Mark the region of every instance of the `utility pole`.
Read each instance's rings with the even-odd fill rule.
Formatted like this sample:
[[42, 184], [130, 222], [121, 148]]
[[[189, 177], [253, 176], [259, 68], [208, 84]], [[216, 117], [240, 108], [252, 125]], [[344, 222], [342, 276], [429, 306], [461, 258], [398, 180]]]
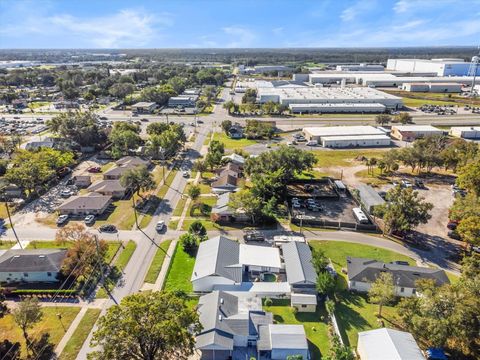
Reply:
[[96, 250], [98, 258], [98, 259], [100, 262], [100, 269], [101, 281], [101, 285], [109, 295], [112, 299], [117, 306], [118, 304], [118, 303], [105, 284], [104, 270], [103, 265], [103, 259], [100, 253], [99, 249], [99, 245], [98, 236], [96, 235], [94, 235], [94, 237], [96, 245]]
[[17, 242], [21, 250], [22, 249], [23, 251], [23, 246], [22, 246], [17, 234], [14, 227], [13, 223], [11, 219], [11, 215], [9, 210], [8, 203], [7, 199], [5, 197], [5, 206], [7, 213], [7, 214], [9, 221], [11, 227]]

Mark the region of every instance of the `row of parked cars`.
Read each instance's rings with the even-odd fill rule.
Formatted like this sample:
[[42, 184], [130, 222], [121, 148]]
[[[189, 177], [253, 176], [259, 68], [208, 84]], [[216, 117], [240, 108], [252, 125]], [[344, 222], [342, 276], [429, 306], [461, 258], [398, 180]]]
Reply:
[[436, 105], [425, 104], [419, 107], [419, 108], [422, 112], [427, 113], [435, 113], [438, 115], [453, 115], [457, 113], [458, 112], [454, 109], [453, 105], [442, 106]]
[[291, 199], [291, 201], [292, 207], [295, 209], [299, 209], [303, 207], [304, 207], [313, 212], [318, 212], [323, 210], [323, 208], [321, 204], [316, 200], [312, 198], [309, 198], [305, 200], [300, 199], [296, 197], [295, 197]]

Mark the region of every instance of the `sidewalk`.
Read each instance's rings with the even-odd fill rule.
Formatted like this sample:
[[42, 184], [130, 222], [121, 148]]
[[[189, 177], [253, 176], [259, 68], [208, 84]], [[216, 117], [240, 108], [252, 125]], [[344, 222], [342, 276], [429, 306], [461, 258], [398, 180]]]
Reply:
[[56, 355], [59, 356], [62, 352], [78, 326], [80, 322], [83, 318], [88, 308], [86, 307], [82, 307], [82, 308], [70, 325], [66, 332], [56, 347], [55, 350]]
[[164, 282], [166, 278], [171, 261], [176, 247], [178, 242], [178, 240], [173, 240], [170, 244], [170, 245], [167, 251], [167, 255], [166, 255], [160, 272], [154, 285], [152, 290], [155, 291], [161, 291], [163, 287]]

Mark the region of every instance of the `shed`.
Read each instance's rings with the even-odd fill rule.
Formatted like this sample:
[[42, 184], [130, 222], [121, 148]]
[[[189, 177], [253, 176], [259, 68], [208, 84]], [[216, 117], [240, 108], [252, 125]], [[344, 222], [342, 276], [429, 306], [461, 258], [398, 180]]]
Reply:
[[379, 195], [375, 189], [368, 185], [362, 184], [358, 184], [357, 189], [359, 194], [360, 200], [367, 212], [371, 214], [374, 211], [375, 207], [383, 205], [385, 202], [383, 198]]
[[291, 296], [291, 306], [295, 308], [298, 312], [314, 312], [316, 311], [317, 301], [317, 296], [313, 294], [292, 293]]

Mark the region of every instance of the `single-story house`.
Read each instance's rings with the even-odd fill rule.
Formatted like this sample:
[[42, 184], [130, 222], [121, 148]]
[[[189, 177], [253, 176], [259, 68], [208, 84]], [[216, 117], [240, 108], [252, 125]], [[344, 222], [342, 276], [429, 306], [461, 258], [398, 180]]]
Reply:
[[295, 293], [291, 293], [291, 306], [295, 308], [298, 312], [314, 312], [316, 311], [317, 301], [317, 296], [314, 294]]
[[421, 279], [428, 279], [433, 280], [436, 286], [439, 286], [450, 283], [445, 271], [437, 268], [419, 267], [406, 265], [402, 265], [394, 263], [384, 263], [376, 260], [364, 258], [347, 257], [347, 265], [348, 285], [349, 289], [367, 293], [372, 284], [382, 272], [388, 272], [392, 274], [396, 295], [406, 297], [416, 295], [416, 282]]
[[358, 333], [358, 339], [357, 350], [360, 360], [426, 360], [411, 333], [385, 328], [381, 328], [379, 329], [371, 330]]
[[103, 179], [106, 180], [118, 180], [128, 171], [136, 167], [134, 166], [116, 166], [112, 168], [103, 173]]
[[117, 166], [128, 166], [132, 167], [141, 166], [150, 167], [151, 163], [151, 161], [138, 156], [125, 156], [115, 162]]
[[30, 283], [39, 282], [57, 282], [63, 263], [67, 253], [67, 249], [41, 249], [19, 250], [6, 250], [0, 257], [0, 283], [7, 283], [26, 282]]
[[78, 174], [80, 175], [74, 175], [73, 177], [74, 185], [78, 187], [87, 187], [91, 185], [92, 184], [91, 177], [90, 175], [82, 175]]
[[241, 178], [243, 175], [243, 167], [237, 164], [236, 164], [229, 162], [225, 167], [221, 168], [216, 171], [217, 175], [220, 177], [224, 175], [229, 175], [233, 176], [237, 178]]
[[211, 212], [211, 219], [216, 222], [241, 222], [250, 220], [248, 216], [243, 212], [239, 210], [234, 209], [229, 206], [230, 198], [231, 193], [227, 192], [219, 195], [218, 197], [216, 205], [213, 206]]
[[31, 141], [26, 143], [24, 147], [26, 151], [27, 150], [32, 151], [32, 150], [36, 150], [44, 148], [51, 148], [51, 149], [55, 148], [55, 144], [56, 145], [53, 141], [48, 140], [46, 141]]
[[74, 196], [66, 200], [64, 203], [57, 207], [58, 214], [74, 215], [72, 216], [78, 215], [80, 216], [92, 214], [93, 215], [99, 215], [103, 214], [108, 207], [112, 202], [112, 197], [108, 195], [103, 195], [96, 193], [88, 193], [90, 194], [79, 196]]
[[273, 324], [273, 317], [271, 313], [263, 312], [262, 307], [261, 298], [253, 296], [247, 293], [231, 293], [220, 291], [215, 291], [211, 293], [200, 297], [198, 307], [199, 318], [202, 325], [202, 330], [196, 337], [196, 348], [201, 351], [201, 359], [213, 359], [218, 360], [234, 358], [235, 350], [245, 348], [256, 344], [259, 336], [259, 326]]
[[228, 162], [231, 162], [238, 165], [243, 166], [245, 163], [245, 159], [243, 156], [233, 153], [229, 155], [227, 155], [222, 157], [222, 160], [224, 160]]
[[305, 360], [309, 359], [308, 345], [304, 327], [303, 325], [268, 324], [268, 325], [259, 325], [260, 332], [260, 336], [257, 342], [257, 350], [259, 354], [259, 358], [266, 358], [274, 360], [286, 360], [289, 356], [300, 355]]
[[233, 192], [237, 190], [238, 189], [237, 182], [237, 177], [227, 174], [226, 174], [220, 177], [219, 177], [219, 178], [211, 184], [211, 188], [213, 193], [218, 193]]
[[234, 285], [249, 281], [250, 277], [260, 277], [261, 274], [270, 273], [278, 273], [281, 267], [281, 263], [279, 249], [277, 248], [240, 244], [223, 236], [218, 236], [201, 243], [199, 247], [191, 279], [194, 291], [199, 292], [211, 292], [216, 285]]
[[241, 126], [237, 125], [233, 125], [228, 131], [228, 136], [233, 139], [239, 139], [243, 138], [244, 134], [243, 128]]
[[101, 180], [96, 182], [87, 188], [88, 191], [98, 193], [104, 195], [110, 196], [115, 199], [121, 199], [126, 196], [127, 190], [120, 182], [120, 180]]
[[131, 108], [133, 113], [151, 113], [155, 110], [157, 106], [155, 102], [139, 102], [131, 106]]
[[282, 252], [284, 260], [287, 277], [288, 282], [292, 288], [292, 292], [303, 293], [316, 293], [316, 287], [317, 275], [312, 263], [312, 254], [309, 246], [306, 242], [292, 241], [291, 242], [287, 242], [281, 245]]

